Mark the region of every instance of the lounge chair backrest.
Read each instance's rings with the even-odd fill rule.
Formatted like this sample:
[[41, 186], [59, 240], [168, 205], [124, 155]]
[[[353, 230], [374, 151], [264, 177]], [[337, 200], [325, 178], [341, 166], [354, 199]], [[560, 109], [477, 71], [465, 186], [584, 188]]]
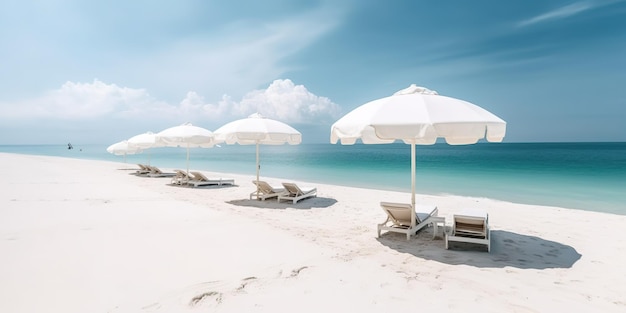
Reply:
[[209, 179], [203, 174], [199, 172], [191, 172], [189, 173], [193, 174], [195, 180], [202, 181], [208, 181]]
[[296, 196], [296, 197], [304, 194], [300, 188], [295, 184], [291, 183], [283, 183], [283, 185], [288, 192], [289, 192], [290, 196]]
[[404, 225], [411, 225], [411, 218], [410, 207], [409, 209], [399, 208], [387, 208], [387, 211], [390, 216], [397, 224]]
[[163, 172], [158, 168], [157, 167], [148, 165], [147, 167], [148, 167], [150, 171], [154, 174], [163, 174]]
[[[411, 226], [411, 213], [412, 207], [410, 204], [400, 203], [381, 202], [381, 205], [388, 215], [393, 221], [393, 222], [397, 224]], [[419, 224], [419, 218], [416, 216], [415, 218], [417, 219], [416, 223]]]
[[487, 217], [473, 216], [458, 215], [454, 215], [454, 226], [456, 231], [469, 233], [474, 234], [478, 236], [485, 236], [487, 231], [487, 225], [488, 221]]
[[274, 191], [273, 189], [267, 182], [263, 181], [253, 181], [253, 183], [257, 185], [260, 191], [265, 194], [270, 194], [274, 193]]

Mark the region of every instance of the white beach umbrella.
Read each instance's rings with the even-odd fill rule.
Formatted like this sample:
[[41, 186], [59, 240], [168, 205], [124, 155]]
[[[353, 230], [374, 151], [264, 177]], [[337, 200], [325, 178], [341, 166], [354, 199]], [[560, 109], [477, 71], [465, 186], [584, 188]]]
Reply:
[[197, 147], [210, 148], [214, 146], [214, 136], [212, 132], [204, 128], [194, 126], [190, 123], [186, 123], [184, 124], [166, 129], [156, 134], [156, 141], [157, 145], [171, 147], [185, 147], [187, 150], [187, 173], [189, 173], [189, 149]]
[[132, 137], [127, 140], [129, 145], [132, 147], [136, 147], [142, 149], [148, 149], [150, 148], [162, 146], [161, 144], [157, 142], [155, 133], [148, 131], [148, 132], [137, 135]]
[[506, 122], [495, 115], [480, 107], [465, 101], [440, 95], [435, 92], [425, 88], [412, 85], [408, 88], [398, 91], [394, 95], [369, 102], [353, 110], [335, 122], [331, 127], [330, 141], [334, 144], [339, 141], [345, 145], [352, 145], [359, 139], [366, 144], [379, 144], [390, 143], [399, 140], [411, 145], [411, 190], [412, 194], [411, 203], [415, 208], [415, 144], [429, 145], [434, 144], [438, 138], [443, 138], [450, 145], [473, 144], [484, 138], [490, 142], [501, 142], [506, 134]]
[[148, 150], [148, 165], [150, 165], [150, 156], [149, 149], [152, 148], [163, 146], [161, 143], [157, 142], [155, 133], [149, 131], [132, 137], [128, 139], [128, 145], [131, 147], [140, 149], [144, 150]]
[[136, 147], [130, 147], [128, 141], [124, 140], [113, 144], [109, 146], [106, 150], [110, 153], [116, 155], [123, 155], [124, 157], [124, 161], [126, 164], [126, 155], [133, 154], [141, 153], [143, 151], [142, 150]]
[[215, 138], [216, 142], [224, 142], [227, 144], [256, 145], [256, 172], [257, 182], [259, 178], [260, 163], [259, 159], [259, 145], [280, 145], [285, 144], [296, 145], [301, 143], [302, 139], [301, 133], [292, 127], [282, 122], [264, 117], [258, 113], [255, 113], [246, 118], [234, 121], [226, 124], [214, 131]]

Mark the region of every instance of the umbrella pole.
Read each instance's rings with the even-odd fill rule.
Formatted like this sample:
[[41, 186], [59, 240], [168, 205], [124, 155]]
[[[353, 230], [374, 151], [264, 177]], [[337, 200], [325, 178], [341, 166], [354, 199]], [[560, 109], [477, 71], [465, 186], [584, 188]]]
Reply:
[[411, 225], [415, 227], [415, 188], [416, 164], [415, 157], [416, 159], [415, 142], [412, 142], [411, 145], [411, 204], [412, 208], [411, 213]]
[[256, 147], [256, 176], [257, 194], [257, 200], [261, 199], [260, 198], [259, 191], [260, 193], [260, 188], [258, 183], [259, 179], [260, 164], [259, 161], [259, 143], [257, 140]]
[[187, 143], [187, 174], [189, 177], [189, 143]]

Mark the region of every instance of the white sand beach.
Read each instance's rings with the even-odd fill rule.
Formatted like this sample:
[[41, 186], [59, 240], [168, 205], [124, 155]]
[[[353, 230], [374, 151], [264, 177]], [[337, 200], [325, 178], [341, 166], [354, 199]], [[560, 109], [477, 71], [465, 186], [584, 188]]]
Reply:
[[[464, 312], [626, 312], [626, 216], [511, 203], [477, 198], [417, 195], [417, 202], [436, 205], [449, 226], [451, 215], [465, 208], [480, 208], [488, 211], [492, 233], [491, 254], [481, 247], [465, 246], [447, 251], [441, 235], [432, 240], [433, 228], [426, 228], [408, 242], [403, 234], [389, 233], [377, 238], [376, 225], [387, 217], [378, 205], [380, 201], [410, 202], [410, 194], [299, 182], [317, 187], [318, 196], [295, 204], [248, 200], [254, 176], [204, 172], [209, 176], [235, 178], [235, 187], [186, 188], [169, 185], [170, 178], [149, 178], [132, 175], [132, 164], [0, 153], [1, 182], [0, 201], [0, 312], [67, 312], [314, 312], [325, 311], [375, 312], [412, 309], [419, 311]], [[282, 179], [262, 178], [278, 184]]]

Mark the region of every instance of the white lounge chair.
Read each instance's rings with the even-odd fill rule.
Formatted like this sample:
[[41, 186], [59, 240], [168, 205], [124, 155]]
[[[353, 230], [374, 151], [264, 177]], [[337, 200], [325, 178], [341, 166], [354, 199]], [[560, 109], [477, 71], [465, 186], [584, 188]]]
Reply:
[[472, 209], [473, 210], [465, 209], [462, 213], [453, 215], [453, 223], [451, 233], [446, 235], [446, 249], [449, 249], [449, 242], [462, 242], [480, 244], [487, 246], [487, 251], [490, 252], [490, 229], [488, 221], [488, 213], [482, 210]]
[[148, 175], [146, 176], [153, 177], [172, 177], [176, 175], [176, 173], [167, 173], [162, 171], [158, 168], [156, 166], [152, 166], [148, 165], [146, 167], [150, 169], [150, 172], [146, 174]]
[[140, 167], [138, 168], [140, 169], [136, 170], [136, 175], [146, 175], [151, 172], [151, 170], [147, 165], [141, 164], [136, 164]]
[[430, 224], [436, 224], [434, 218], [437, 218], [438, 210], [436, 206], [416, 205], [414, 218], [412, 220], [412, 215], [411, 211], [413, 211], [411, 204], [387, 202], [380, 202], [381, 207], [388, 217], [383, 223], [377, 225], [378, 237], [380, 237], [382, 230], [393, 232], [405, 233], [409, 241], [410, 236], [416, 234], [421, 229]]
[[190, 172], [191, 175], [193, 175], [193, 179], [190, 180], [186, 183], [194, 187], [214, 185], [222, 186], [223, 185], [234, 185], [234, 179], [218, 178], [209, 178], [200, 172], [193, 171], [195, 172]]
[[314, 187], [300, 187], [294, 183], [282, 183], [285, 189], [284, 193], [278, 196], [278, 202], [281, 202], [283, 200], [292, 201], [294, 204], [303, 199], [316, 196], [317, 189]]
[[182, 170], [176, 169], [175, 171], [176, 175], [172, 178], [171, 183], [171, 184], [178, 185], [184, 185], [188, 183], [193, 177], [187, 173], [188, 172]]
[[285, 192], [285, 188], [275, 187], [264, 181], [252, 181], [258, 189], [251, 193], [250, 194], [250, 198], [251, 200], [255, 198], [263, 201], [270, 198], [277, 197]]

